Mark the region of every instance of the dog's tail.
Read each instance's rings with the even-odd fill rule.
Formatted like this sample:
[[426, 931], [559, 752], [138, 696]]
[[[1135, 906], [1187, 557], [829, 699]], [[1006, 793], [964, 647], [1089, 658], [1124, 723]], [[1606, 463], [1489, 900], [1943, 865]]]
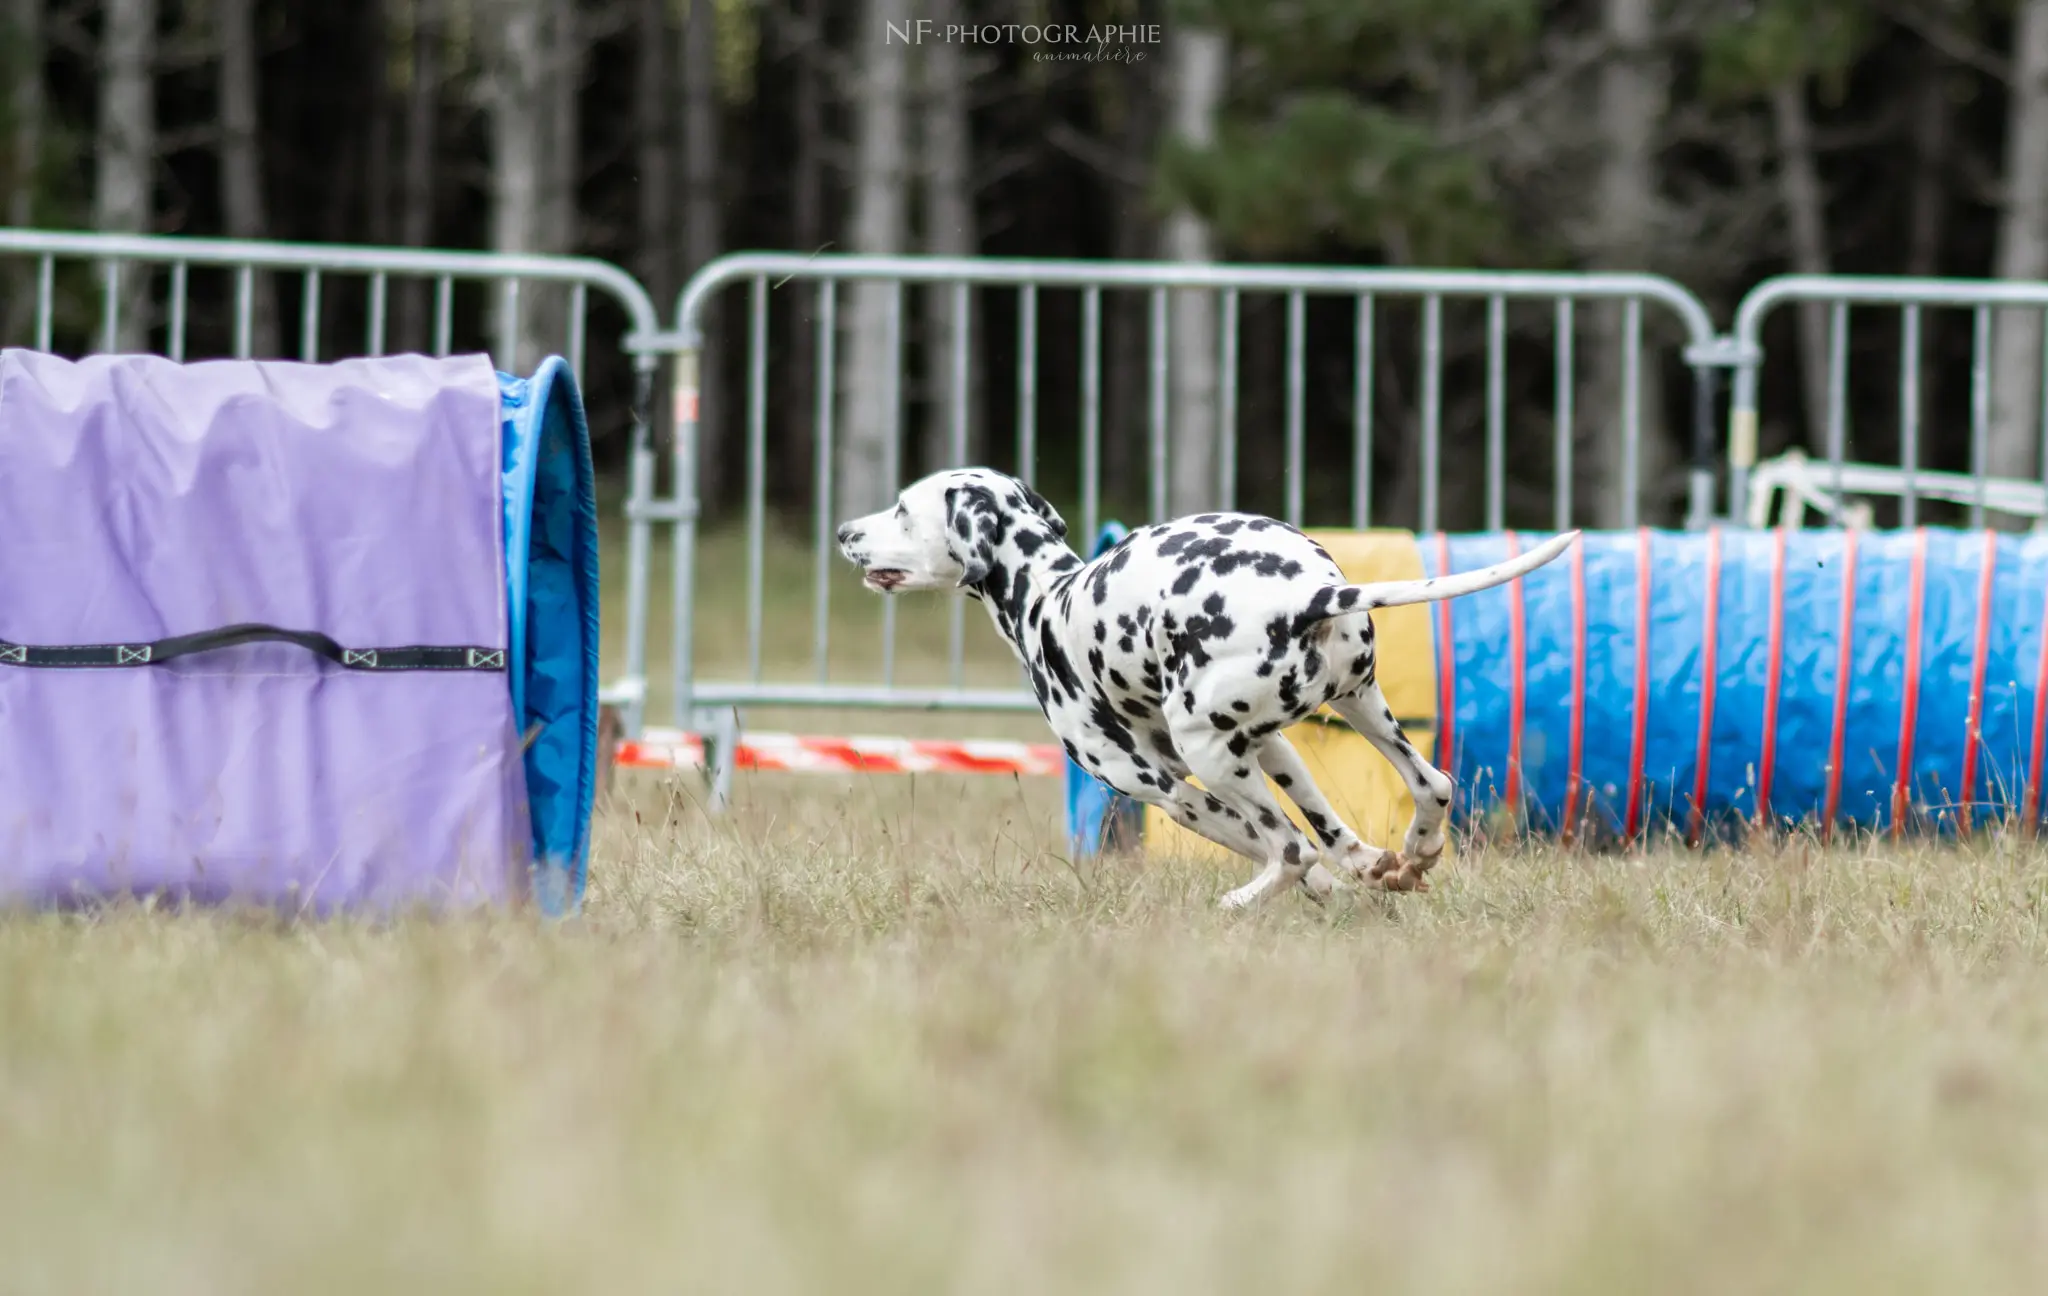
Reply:
[[1507, 583], [1552, 561], [1566, 551], [1581, 533], [1575, 530], [1557, 536], [1532, 549], [1504, 562], [1478, 570], [1421, 579], [1323, 587], [1311, 602], [1310, 615], [1313, 621], [1377, 608], [1446, 600]]

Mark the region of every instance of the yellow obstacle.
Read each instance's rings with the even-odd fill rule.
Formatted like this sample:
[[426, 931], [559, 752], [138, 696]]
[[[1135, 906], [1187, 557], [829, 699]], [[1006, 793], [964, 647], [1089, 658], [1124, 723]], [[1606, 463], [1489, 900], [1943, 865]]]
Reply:
[[[1368, 843], [1398, 848], [1412, 810], [1412, 798], [1391, 763], [1328, 707], [1285, 731], [1331, 804]], [[1374, 612], [1378, 681], [1389, 705], [1425, 758], [1433, 758], [1437, 701], [1437, 681], [1430, 604], [1416, 604]], [[1357, 583], [1420, 578], [1425, 575], [1418, 546], [1411, 532], [1391, 529], [1360, 531], [1320, 531], [1308, 533], [1331, 554], [1348, 580]], [[1239, 862], [1243, 858], [1177, 825], [1158, 807], [1145, 808], [1144, 839], [1146, 853]], [[1280, 802], [1305, 831], [1308, 827], [1292, 801], [1268, 780]]]

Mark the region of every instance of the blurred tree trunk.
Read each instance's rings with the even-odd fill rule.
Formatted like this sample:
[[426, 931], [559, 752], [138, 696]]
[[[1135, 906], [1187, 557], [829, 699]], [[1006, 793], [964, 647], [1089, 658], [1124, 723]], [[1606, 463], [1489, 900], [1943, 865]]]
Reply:
[[[890, 25], [907, 22], [906, 0], [868, 0], [859, 31], [861, 46], [856, 116], [856, 152], [849, 240], [853, 251], [875, 254], [901, 253], [905, 244], [907, 151], [905, 97], [910, 46], [890, 36]], [[890, 346], [889, 316], [896, 289], [886, 283], [863, 283], [853, 286], [849, 327], [843, 348], [846, 398], [836, 459], [836, 518], [847, 518], [881, 508], [901, 484], [888, 475], [892, 436], [896, 435], [898, 409], [890, 399], [896, 388], [900, 354]]]
[[[2023, 0], [2016, 15], [2005, 147], [2004, 206], [1999, 227], [1995, 274], [2002, 280], [2048, 279], [2048, 0]], [[2037, 478], [2042, 470], [2036, 431], [2042, 358], [2039, 311], [2001, 311], [1994, 323], [1992, 413], [1988, 469], [1993, 475], [2024, 479]]]
[[575, 251], [580, 237], [578, 196], [581, 172], [580, 95], [585, 65], [585, 39], [574, 0], [548, 0], [548, 30], [544, 42], [547, 52], [547, 126], [543, 250], [564, 255]]
[[[481, 33], [485, 45], [484, 94], [489, 107], [492, 144], [492, 183], [491, 247], [500, 252], [539, 252], [544, 231], [545, 150], [549, 139], [543, 117], [547, 110], [546, 63], [543, 42], [547, 0], [489, 0], [477, 13], [487, 30]], [[493, 360], [502, 371], [525, 372], [530, 365], [520, 321], [504, 318], [504, 298], [494, 293]], [[520, 320], [530, 313], [520, 309]]]
[[393, 180], [392, 171], [393, 115], [391, 109], [391, 40], [392, 6], [399, 0], [368, 0], [365, 11], [369, 29], [367, 41], [370, 66], [367, 81], [368, 119], [368, 151], [365, 180], [366, 228], [370, 243], [382, 246], [393, 242]]
[[[1149, 517], [1149, 304], [1146, 293], [1125, 290], [1104, 293], [1102, 384], [1103, 403], [1101, 462], [1103, 507], [1108, 511], [1119, 501], [1129, 501], [1138, 515]], [[1112, 223], [1111, 256], [1119, 260], [1148, 260], [1160, 255], [1159, 233], [1146, 190], [1158, 134], [1156, 90], [1150, 63], [1102, 65], [1096, 69], [1097, 97], [1114, 138], [1107, 175]]]
[[[405, 146], [399, 238], [406, 247], [426, 247], [434, 243], [435, 199], [444, 34], [442, 0], [411, 0], [410, 78], [407, 90]], [[431, 318], [432, 287], [425, 282], [406, 283], [399, 297], [399, 335], [403, 344], [430, 351], [434, 342]]]
[[[268, 239], [270, 232], [264, 189], [258, 101], [258, 73], [254, 26], [255, 0], [214, 0], [217, 27], [221, 198], [228, 235], [240, 239]], [[251, 354], [262, 359], [281, 355], [275, 276], [265, 271], [252, 274]]]
[[9, 0], [4, 19], [0, 19], [8, 55], [0, 65], [10, 82], [8, 112], [11, 128], [8, 175], [11, 182], [6, 220], [16, 228], [34, 225], [46, 100], [43, 78], [44, 43], [42, 24], [43, 0]]
[[1909, 212], [1909, 240], [1906, 273], [1920, 278], [1939, 274], [1948, 203], [1948, 172], [1954, 112], [1950, 91], [1951, 68], [1947, 57], [1932, 48], [1924, 50], [1920, 83], [1916, 90], [1917, 106], [1912, 119], [1913, 153], [1912, 185]]
[[634, 107], [638, 180], [637, 209], [640, 277], [662, 310], [668, 309], [675, 287], [673, 280], [674, 251], [671, 230], [673, 191], [670, 164], [674, 135], [667, 84], [669, 42], [673, 39], [666, 0], [639, 0]]
[[[777, 11], [795, 19], [781, 23], [784, 58], [792, 82], [795, 152], [791, 181], [790, 224], [793, 247], [806, 252], [818, 250], [826, 241], [824, 160], [828, 145], [825, 121], [825, 89], [820, 69], [823, 41], [821, 5], [805, 0], [797, 0], [793, 11]], [[815, 414], [819, 385], [826, 380], [816, 369], [821, 361], [816, 335], [818, 291], [816, 285], [805, 285], [790, 341], [793, 400], [787, 407], [788, 429], [782, 441], [787, 451], [780, 458], [779, 479], [785, 498], [807, 504], [815, 502], [817, 489]]]
[[[1657, 137], [1664, 112], [1668, 71], [1658, 56], [1652, 0], [1603, 0], [1603, 24], [1618, 52], [1601, 70], [1598, 87], [1599, 121], [1604, 146], [1593, 191], [1594, 260], [1599, 267], [1618, 270], [1645, 270], [1654, 245], [1659, 206], [1656, 170]], [[1575, 462], [1582, 486], [1575, 496], [1590, 508], [1592, 525], [1608, 529], [1657, 519], [1640, 509], [1641, 496], [1631, 499], [1623, 464], [1627, 429], [1624, 375], [1625, 314], [1622, 303], [1607, 303], [1591, 309], [1592, 354], [1586, 358], [1588, 397], [1580, 402], [1580, 426], [1585, 430]], [[1644, 346], [1639, 370], [1638, 487], [1660, 485], [1672, 459], [1662, 430], [1661, 388], [1649, 346]]]
[[[961, 45], [941, 38], [919, 46], [924, 80], [921, 118], [924, 156], [923, 218], [925, 250], [933, 255], [967, 257], [978, 251], [971, 134], [969, 69]], [[984, 383], [977, 357], [971, 292], [968, 300], [969, 330], [965, 393], [956, 389], [953, 347], [955, 323], [953, 286], [935, 285], [927, 290], [931, 385], [944, 399], [927, 423], [923, 461], [928, 470], [983, 462]], [[920, 12], [942, 30], [965, 19], [959, 0], [938, 0]], [[966, 413], [964, 460], [953, 451], [953, 406], [964, 397]]]
[[[1175, 516], [1198, 512], [1219, 504], [1218, 391], [1219, 336], [1217, 295], [1210, 290], [1176, 292], [1170, 309], [1169, 508]], [[1179, 141], [1205, 148], [1214, 142], [1217, 113], [1227, 88], [1228, 42], [1221, 32], [1191, 28], [1176, 32], [1168, 70], [1172, 130]], [[1165, 232], [1165, 256], [1174, 261], [1204, 263], [1215, 261], [1215, 239], [1208, 223], [1183, 203], [1168, 216]]]
[[[721, 251], [720, 110], [717, 81], [717, 11], [713, 0], [688, 0], [682, 36], [683, 140], [683, 252], [681, 277], [686, 281]], [[740, 424], [728, 414], [724, 376], [718, 357], [735, 354], [746, 345], [744, 332], [735, 346], [713, 328], [714, 343], [700, 372], [699, 496], [713, 509], [725, 498], [732, 464], [743, 458], [738, 439]]]
[[[5, 175], [9, 191], [5, 222], [16, 227], [30, 227], [36, 224], [46, 100], [43, 77], [45, 50], [42, 25], [43, 0], [7, 0], [7, 8], [0, 12], [0, 45], [7, 53], [0, 66], [10, 83], [7, 110], [10, 127]], [[33, 340], [33, 314], [35, 307], [35, 271], [27, 261], [18, 261], [8, 269], [0, 311], [0, 344]]]
[[[581, 91], [586, 62], [587, 39], [574, 0], [547, 0], [545, 38], [547, 135], [544, 145], [541, 250], [553, 254], [573, 254], [581, 239], [579, 198], [582, 169], [581, 140]], [[527, 311], [528, 331], [534, 362], [549, 354], [568, 355], [572, 292], [568, 286], [529, 287], [534, 300]]]
[[[1816, 166], [1810, 120], [1805, 99], [1806, 78], [1802, 75], [1781, 82], [1771, 88], [1770, 100], [1779, 158], [1779, 190], [1790, 230], [1792, 268], [1796, 273], [1818, 275], [1829, 273], [1829, 254], [1825, 222], [1824, 197]], [[1829, 334], [1827, 305], [1820, 302], [1802, 302], [1798, 308], [1801, 386], [1810, 445], [1823, 454], [1827, 447]]]
[[[153, 180], [157, 149], [154, 104], [154, 70], [158, 17], [157, 0], [106, 0], [100, 55], [99, 114], [95, 143], [96, 171], [93, 226], [102, 232], [149, 233], [153, 218]], [[130, 266], [123, 271], [115, 345], [122, 353], [146, 350], [150, 320], [146, 273]], [[103, 335], [95, 331], [95, 347]]]

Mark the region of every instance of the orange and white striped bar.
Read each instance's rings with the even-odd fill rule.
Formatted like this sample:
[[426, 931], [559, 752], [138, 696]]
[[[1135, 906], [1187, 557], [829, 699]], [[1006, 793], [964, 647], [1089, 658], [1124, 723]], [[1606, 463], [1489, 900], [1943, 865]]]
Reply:
[[[865, 772], [870, 773], [962, 773], [1054, 777], [1065, 773], [1066, 757], [1059, 745], [990, 740], [950, 741], [878, 736], [837, 737], [744, 731], [738, 743], [735, 766], [741, 769], [807, 773]], [[701, 768], [705, 762], [702, 735], [675, 730], [647, 729], [639, 739], [620, 740], [615, 759], [617, 766], [636, 768]]]

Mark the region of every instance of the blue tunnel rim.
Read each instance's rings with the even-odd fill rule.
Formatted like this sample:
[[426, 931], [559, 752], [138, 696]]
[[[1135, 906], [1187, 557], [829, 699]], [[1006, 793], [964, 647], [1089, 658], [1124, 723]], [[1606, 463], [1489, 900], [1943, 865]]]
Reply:
[[[597, 775], [602, 596], [600, 582], [595, 473], [586, 413], [573, 370], [565, 358], [550, 354], [525, 379], [499, 372], [505, 467], [504, 482], [510, 697], [526, 780], [530, 824], [530, 892], [545, 915], [559, 919], [577, 914], [586, 888]], [[544, 507], [567, 510], [569, 552], [564, 558], [542, 557], [566, 572], [576, 605], [572, 622], [559, 625], [558, 609], [537, 609], [532, 567], [542, 536], [536, 513]], [[535, 686], [547, 684], [536, 626], [545, 626], [550, 649], [547, 666], [570, 666], [575, 725], [567, 732], [534, 711]], [[543, 765], [573, 764], [561, 792], [541, 791], [557, 786]], [[567, 481], [543, 476], [547, 465], [567, 462]], [[565, 833], [559, 820], [562, 796], [574, 798]], [[561, 761], [573, 743], [574, 762]]]

